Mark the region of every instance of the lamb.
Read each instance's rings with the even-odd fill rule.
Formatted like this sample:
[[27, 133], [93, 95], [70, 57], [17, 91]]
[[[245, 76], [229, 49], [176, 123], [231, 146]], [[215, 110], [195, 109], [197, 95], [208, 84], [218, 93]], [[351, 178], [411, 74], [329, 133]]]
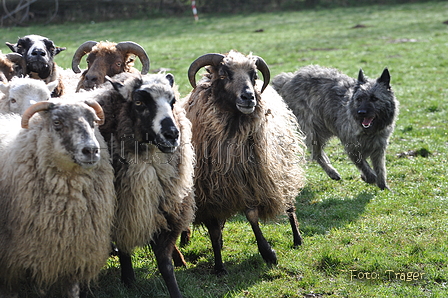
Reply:
[[86, 41], [78, 48], [73, 57], [72, 62], [72, 68], [75, 73], [81, 73], [79, 66], [82, 57], [88, 53], [87, 59], [88, 68], [82, 74], [75, 92], [77, 92], [82, 89], [86, 90], [90, 90], [97, 87], [105, 82], [105, 75], [110, 77], [123, 72], [127, 72], [138, 73], [138, 70], [133, 67], [134, 55], [138, 56], [142, 64], [142, 69], [141, 74], [147, 74], [149, 70], [150, 62], [145, 50], [139, 44], [129, 41], [117, 43], [107, 42]]
[[52, 93], [52, 97], [61, 97], [64, 93], [64, 85], [59, 75], [60, 69], [54, 61], [54, 57], [62, 51], [66, 50], [66, 48], [55, 46], [54, 42], [46, 37], [38, 35], [28, 35], [18, 39], [17, 43], [13, 44], [8, 42], [5, 43], [12, 51], [21, 55], [25, 61], [26, 69], [23, 75], [28, 75], [32, 78], [42, 80], [47, 84], [57, 80], [59, 83]]
[[58, 84], [58, 81], [54, 81], [48, 84], [46, 84], [42, 81], [29, 78], [14, 78], [5, 84], [0, 84], [0, 91], [4, 93], [0, 100], [0, 113], [16, 113], [22, 115], [28, 107], [37, 102], [43, 101], [47, 101], [51, 98], [51, 93]]
[[14, 77], [22, 77], [25, 69], [26, 71], [26, 66], [25, 62], [23, 58], [20, 54], [15, 53], [3, 54], [2, 55], [0, 51], [0, 82], [5, 84], [9, 81]]
[[[264, 220], [271, 219], [286, 211], [293, 231], [294, 247], [302, 243], [295, 212], [295, 199], [304, 183], [304, 173], [302, 168], [304, 149], [303, 140], [296, 119], [278, 94], [269, 86], [270, 74], [268, 66], [261, 57], [251, 55], [245, 56], [237, 51], [230, 51], [227, 55], [217, 54], [207, 54], [198, 58], [190, 65], [188, 76], [193, 89], [186, 99], [185, 106], [187, 117], [192, 123], [192, 142], [195, 149], [197, 161], [194, 177], [195, 196], [197, 207], [194, 224], [204, 224], [209, 232], [215, 257], [214, 272], [219, 275], [227, 273], [221, 258], [222, 232], [226, 220], [238, 212], [244, 212], [254, 232], [261, 255], [268, 264], [277, 264], [276, 254], [264, 237], [258, 223], [259, 218]], [[203, 66], [208, 66], [204, 78], [196, 85], [195, 75]], [[260, 81], [256, 80], [258, 69], [263, 74], [264, 82], [260, 90]]]
[[131, 286], [135, 280], [131, 259], [131, 255], [135, 247], [150, 244], [155, 254], [159, 269], [165, 281], [171, 297], [182, 297], [173, 270], [172, 253], [180, 254], [175, 247], [175, 243], [181, 231], [187, 229], [193, 218], [195, 207], [193, 195], [193, 170], [194, 154], [191, 144], [191, 124], [185, 116], [185, 112], [176, 102], [179, 96], [174, 86], [174, 77], [170, 74], [158, 74], [146, 75], [124, 73], [108, 79], [114, 87], [106, 90], [97, 89], [97, 100], [103, 108], [106, 118], [105, 124], [100, 127], [100, 131], [109, 145], [115, 172], [115, 186], [118, 204], [114, 224], [113, 238], [118, 249], [119, 260], [121, 265], [121, 278], [124, 285]]
[[115, 195], [113, 185], [113, 170], [107, 150], [99, 149], [107, 147], [94, 122], [101, 124], [105, 119], [100, 105], [94, 101], [74, 101], [67, 98], [63, 101], [39, 102], [28, 108], [22, 117], [16, 114], [0, 114], [0, 269], [0, 297], [17, 297], [24, 284], [30, 283], [42, 292], [65, 290], [68, 298], [86, 297], [88, 284], [97, 276], [109, 256], [111, 229], [115, 205]]

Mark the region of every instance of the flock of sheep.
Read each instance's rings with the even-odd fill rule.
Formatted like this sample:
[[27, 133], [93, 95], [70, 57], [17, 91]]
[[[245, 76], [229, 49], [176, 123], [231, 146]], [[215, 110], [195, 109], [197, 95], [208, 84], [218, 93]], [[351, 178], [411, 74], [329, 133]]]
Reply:
[[[266, 62], [260, 57], [232, 51], [226, 54], [206, 54], [193, 61], [188, 71], [188, 77], [193, 89], [184, 99], [179, 96], [172, 74], [147, 74], [151, 62], [142, 46], [132, 42], [117, 43], [88, 41], [80, 46], [73, 57], [72, 70], [64, 70], [54, 63], [54, 56], [65, 49], [58, 47], [48, 38], [37, 35], [27, 35], [13, 44], [7, 43], [14, 53], [0, 56], [1, 85], [0, 120], [0, 297], [18, 297], [23, 284], [32, 284], [41, 295], [56, 292], [71, 298], [87, 296], [90, 282], [96, 278], [112, 252], [118, 255], [121, 268], [121, 281], [129, 287], [136, 280], [130, 257], [136, 247], [151, 245], [160, 271], [171, 297], [182, 297], [174, 274], [173, 265], [184, 265], [185, 261], [175, 242], [182, 233], [182, 244], [189, 242], [189, 224], [205, 225], [209, 232], [215, 259], [214, 269], [217, 274], [226, 274], [221, 255], [223, 227], [227, 219], [240, 212], [245, 214], [253, 229], [261, 256], [267, 263], [277, 264], [276, 254], [264, 237], [257, 222], [286, 213], [291, 224], [295, 247], [302, 243], [295, 211], [295, 199], [304, 184], [304, 139], [295, 116], [277, 92], [269, 85], [270, 73]], [[79, 62], [86, 54], [89, 67], [81, 73]], [[134, 55], [142, 61], [142, 71], [133, 68]], [[196, 83], [196, 74], [204, 66], [208, 72]], [[257, 70], [263, 75], [263, 81], [257, 79]]]

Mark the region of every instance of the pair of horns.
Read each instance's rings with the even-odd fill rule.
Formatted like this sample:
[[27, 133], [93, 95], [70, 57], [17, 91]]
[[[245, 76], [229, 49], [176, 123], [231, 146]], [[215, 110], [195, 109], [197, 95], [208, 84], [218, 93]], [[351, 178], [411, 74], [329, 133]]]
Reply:
[[[219, 66], [222, 61], [226, 56], [222, 54], [216, 53], [206, 54], [201, 56], [194, 61], [190, 66], [188, 72], [188, 77], [191, 85], [194, 89], [196, 86], [196, 80], [195, 78], [196, 74], [201, 68], [209, 65], [214, 66]], [[266, 87], [267, 87], [270, 81], [270, 72], [268, 67], [265, 61], [261, 57], [257, 56], [253, 56], [256, 60], [255, 64], [262, 74], [264, 81], [261, 91], [262, 93]]]
[[[143, 75], [148, 73], [150, 65], [149, 57], [144, 49], [138, 44], [131, 41], [119, 42], [115, 47], [122, 52], [126, 53], [130, 53], [138, 56], [142, 64], [142, 68], [141, 72]], [[76, 73], [80, 73], [81, 69], [79, 68], [79, 64], [82, 57], [87, 54], [91, 52], [93, 47], [99, 43], [95, 41], [86, 41], [77, 49], [73, 57], [72, 62], [72, 70]]]
[[[51, 109], [55, 104], [51, 102], [47, 102], [43, 101], [45, 102], [39, 102], [31, 106], [26, 110], [22, 116], [21, 123], [22, 128], [28, 129], [29, 125], [29, 121], [32, 116], [36, 113], [41, 111], [45, 111]], [[105, 118], [103, 110], [99, 104], [95, 101], [85, 101], [86, 104], [94, 109], [97, 116], [100, 120], [98, 121], [98, 125], [100, 125], [104, 124], [104, 120]]]

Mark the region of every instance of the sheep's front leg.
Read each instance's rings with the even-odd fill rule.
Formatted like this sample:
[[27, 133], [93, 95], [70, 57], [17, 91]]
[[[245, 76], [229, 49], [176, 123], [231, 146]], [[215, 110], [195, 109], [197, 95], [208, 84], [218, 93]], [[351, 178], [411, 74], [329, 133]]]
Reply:
[[258, 208], [250, 208], [246, 210], [246, 217], [250, 223], [253, 231], [255, 235], [259, 251], [266, 263], [271, 264], [277, 264], [277, 257], [275, 252], [264, 237], [262, 232], [259, 226], [258, 219], [259, 221]]
[[129, 254], [123, 253], [119, 248], [118, 250], [118, 255], [120, 264], [121, 272], [121, 280], [127, 287], [131, 287], [135, 281], [136, 280], [134, 271], [132, 266], [132, 262], [131, 255]]
[[293, 246], [296, 247], [297, 247], [302, 244], [302, 238], [300, 234], [298, 226], [298, 222], [297, 217], [295, 212], [295, 208], [294, 206], [288, 209], [287, 208], [287, 213], [291, 227], [293, 235]]
[[74, 283], [69, 283], [68, 287], [67, 296], [70, 298], [87, 298], [87, 289], [85, 286], [81, 286], [78, 282], [72, 282]]
[[170, 298], [182, 298], [174, 272], [173, 260], [172, 257], [176, 239], [178, 237], [173, 237], [173, 235], [167, 232], [163, 231], [157, 235], [151, 243], [151, 246], [154, 252], [157, 262], [159, 270], [164, 280], [170, 294]]
[[209, 234], [212, 244], [214, 254], [214, 258], [215, 262], [214, 269], [215, 272], [218, 276], [227, 274], [228, 273], [223, 264], [221, 250], [223, 245], [222, 236], [222, 230], [225, 224], [216, 219], [211, 219], [204, 223], [208, 230]]

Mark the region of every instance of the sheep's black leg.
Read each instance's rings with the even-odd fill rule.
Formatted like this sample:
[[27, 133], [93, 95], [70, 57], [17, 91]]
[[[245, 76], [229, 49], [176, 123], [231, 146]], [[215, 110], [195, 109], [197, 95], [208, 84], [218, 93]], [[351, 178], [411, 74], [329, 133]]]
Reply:
[[251, 208], [246, 210], [246, 217], [250, 223], [253, 231], [255, 235], [258, 246], [259, 251], [266, 263], [271, 264], [277, 264], [277, 257], [275, 252], [264, 237], [258, 223], [259, 216], [258, 215], [258, 208]]
[[124, 253], [118, 249], [118, 253], [121, 271], [121, 280], [127, 287], [131, 287], [135, 281], [136, 280], [134, 270], [133, 271], [131, 256], [128, 254]]
[[294, 247], [297, 247], [302, 244], [302, 238], [299, 231], [298, 227], [298, 223], [297, 218], [295, 211], [295, 207], [293, 206], [287, 210], [287, 213], [291, 227], [293, 235], [293, 243]]
[[173, 251], [178, 234], [174, 238], [172, 234], [165, 232], [160, 232], [151, 243], [151, 246], [155, 254], [159, 270], [164, 280], [170, 294], [170, 298], [181, 298], [182, 296], [174, 273], [174, 269], [172, 257]]
[[224, 266], [222, 259], [222, 255], [221, 252], [223, 244], [222, 235], [222, 230], [225, 224], [216, 219], [212, 219], [204, 223], [206, 227], [207, 227], [212, 244], [214, 255], [215, 262], [214, 267], [215, 272], [218, 276], [227, 274], [228, 273]]

